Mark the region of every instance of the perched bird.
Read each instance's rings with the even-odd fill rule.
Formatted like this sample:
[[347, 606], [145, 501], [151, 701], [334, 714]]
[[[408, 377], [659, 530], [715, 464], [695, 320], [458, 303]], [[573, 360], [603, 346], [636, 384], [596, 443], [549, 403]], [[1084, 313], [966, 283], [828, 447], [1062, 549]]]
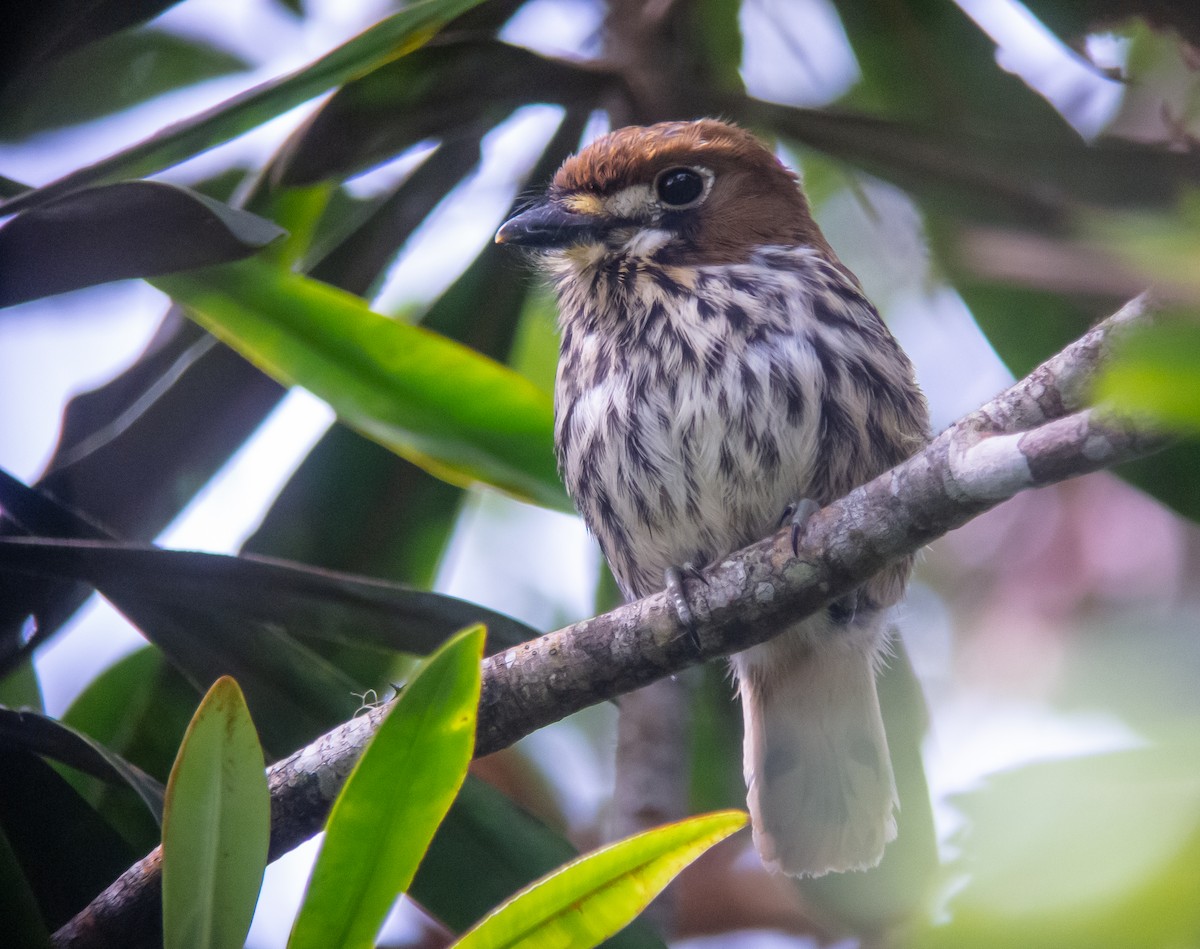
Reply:
[[[678, 595], [681, 577], [773, 532], [794, 511], [798, 530], [809, 513], [908, 457], [927, 440], [928, 414], [909, 361], [815, 223], [797, 177], [750, 133], [721, 121], [703, 120], [618, 129], [565, 160], [543, 200], [504, 223], [496, 241], [534, 249], [557, 294], [562, 339], [555, 394], [557, 455], [566, 485], [628, 597], [641, 597], [668, 586]], [[777, 638], [731, 657], [745, 720], [744, 767], [755, 840], [764, 862], [789, 874], [807, 876], [875, 866], [895, 833], [896, 789], [874, 681], [888, 644], [884, 611], [902, 596], [912, 567], [908, 561], [887, 568], [850, 597], [782, 631]]]

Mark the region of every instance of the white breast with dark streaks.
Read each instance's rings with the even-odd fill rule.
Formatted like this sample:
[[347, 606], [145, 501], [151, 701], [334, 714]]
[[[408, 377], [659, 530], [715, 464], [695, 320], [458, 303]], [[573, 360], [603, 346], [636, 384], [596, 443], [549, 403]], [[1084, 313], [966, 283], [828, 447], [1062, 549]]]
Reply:
[[896, 412], [883, 388], [912, 376], [906, 360], [898, 354], [894, 380], [862, 378], [871, 355], [865, 348], [881, 334], [895, 347], [870, 305], [827, 263], [806, 249], [767, 250], [751, 264], [690, 268], [560, 257], [556, 271], [564, 338], [556, 388], [556, 442], [565, 482], [627, 594], [644, 595], [662, 587], [665, 568], [687, 562], [702, 566], [765, 535], [777, 525], [786, 505], [803, 496], [825, 501], [868, 476], [852, 468], [888, 466], [872, 460], [867, 432], [870, 416]]

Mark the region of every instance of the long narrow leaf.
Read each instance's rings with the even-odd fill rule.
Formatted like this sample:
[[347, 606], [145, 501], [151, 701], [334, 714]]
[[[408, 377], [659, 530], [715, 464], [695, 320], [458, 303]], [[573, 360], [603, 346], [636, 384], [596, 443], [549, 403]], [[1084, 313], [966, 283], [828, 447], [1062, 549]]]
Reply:
[[[6, 838], [36, 896], [44, 922], [52, 930], [64, 924], [139, 856], [104, 817], [91, 807], [53, 767], [34, 754], [0, 750], [0, 831]], [[7, 918], [0, 914], [0, 945], [8, 946]]]
[[267, 860], [270, 806], [262, 751], [240, 689], [232, 678], [223, 677], [214, 684], [196, 712], [182, 745], [168, 784], [163, 837], [163, 924], [165, 949], [240, 949], [248, 932]]
[[386, 718], [347, 781], [330, 814], [324, 843], [314, 869], [308, 892], [289, 942], [289, 949], [370, 948], [393, 902], [410, 884], [423, 855], [463, 781], [473, 751], [480, 686], [484, 629], [477, 626], [458, 635], [422, 664]]
[[0, 747], [31, 752], [52, 759], [112, 784], [126, 784], [134, 790], [157, 820], [162, 821], [163, 789], [159, 783], [140, 769], [82, 733], [52, 719], [34, 712], [0, 708]]
[[156, 172], [231, 139], [352, 78], [423, 45], [448, 21], [479, 4], [482, 0], [422, 0], [389, 17], [310, 64], [285, 76], [267, 81], [189, 119], [174, 124], [147, 139], [94, 164], [85, 167], [35, 191], [24, 193], [1, 207], [5, 215], [41, 203], [88, 184], [124, 177], [138, 177]]
[[286, 233], [275, 223], [187, 188], [158, 181], [128, 181], [82, 189], [20, 215], [0, 229], [0, 306], [8, 306], [45, 296], [120, 279], [152, 276], [241, 259], [257, 252]]
[[328, 402], [347, 424], [448, 481], [460, 484], [482, 481], [523, 498], [563, 510], [571, 509], [556, 470], [552, 449], [552, 403], [548, 394], [520, 375], [466, 347], [424, 329], [404, 324], [373, 312], [360, 298], [255, 260], [159, 279], [153, 282], [187, 308], [200, 323], [275, 378], [287, 384], [300, 384]]
[[506, 615], [448, 595], [413, 589], [404, 585], [262, 556], [239, 556], [162, 549], [147, 545], [91, 540], [23, 538], [0, 538], [0, 572], [26, 572], [89, 583], [121, 609], [135, 612], [145, 605], [167, 610], [203, 603], [205, 613], [215, 622], [241, 626], [246, 636], [259, 627], [270, 627], [292, 636], [422, 654], [432, 652], [452, 634], [471, 624], [487, 623], [490, 651], [507, 648], [540, 635], [539, 631]]
[[[434, 838], [409, 889], [407, 895], [455, 933], [461, 933], [516, 892], [579, 856], [577, 850], [563, 837], [486, 782], [469, 774]], [[649, 924], [636, 920], [605, 942], [605, 949], [667, 949]]]
[[747, 815], [738, 811], [723, 811], [686, 820], [639, 834], [583, 856], [525, 889], [479, 923], [456, 943], [454, 949], [529, 949], [552, 946], [556, 949], [588, 949], [624, 927], [685, 867], [711, 846], [745, 826]]

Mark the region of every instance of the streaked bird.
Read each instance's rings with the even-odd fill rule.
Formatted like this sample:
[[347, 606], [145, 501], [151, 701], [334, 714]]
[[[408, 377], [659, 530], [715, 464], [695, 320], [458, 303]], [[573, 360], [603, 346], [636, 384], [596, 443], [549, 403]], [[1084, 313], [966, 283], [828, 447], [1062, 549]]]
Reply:
[[[555, 394], [557, 454], [566, 485], [629, 598], [670, 587], [687, 619], [683, 583], [687, 574], [773, 532], [789, 514], [800, 531], [809, 513], [908, 457], [928, 439], [928, 414], [909, 361], [813, 220], [798, 178], [750, 133], [724, 122], [705, 120], [623, 128], [606, 135], [564, 162], [543, 200], [505, 222], [496, 241], [532, 249], [556, 290], [562, 339]], [[819, 615], [791, 624], [774, 639], [731, 657], [745, 719], [744, 770], [756, 845], [765, 863], [791, 875], [810, 876], [875, 866], [895, 833], [896, 789], [874, 680], [887, 652], [885, 610], [902, 597], [912, 566], [907, 560], [891, 567]]]

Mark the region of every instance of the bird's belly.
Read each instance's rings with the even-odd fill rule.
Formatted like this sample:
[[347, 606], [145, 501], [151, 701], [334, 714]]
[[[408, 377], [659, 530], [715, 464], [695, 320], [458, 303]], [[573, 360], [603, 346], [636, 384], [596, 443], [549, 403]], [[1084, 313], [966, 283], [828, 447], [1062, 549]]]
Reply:
[[805, 494], [816, 448], [816, 423], [788, 416], [786, 405], [767, 398], [751, 399], [742, 385], [704, 387], [699, 380], [671, 385], [665, 377], [634, 387], [619, 375], [579, 394], [579, 401], [571, 415], [573, 441], [586, 449], [569, 455], [563, 469], [567, 485], [627, 595], [641, 596], [662, 588], [665, 568], [686, 563], [703, 566], [768, 534], [777, 525], [786, 506]]

